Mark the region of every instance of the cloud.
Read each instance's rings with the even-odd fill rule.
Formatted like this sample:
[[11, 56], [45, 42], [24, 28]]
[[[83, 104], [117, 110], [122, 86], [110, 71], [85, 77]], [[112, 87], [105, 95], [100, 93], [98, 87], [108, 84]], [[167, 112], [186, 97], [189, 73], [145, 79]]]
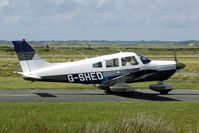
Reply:
[[22, 20], [20, 16], [14, 15], [12, 16], [6, 17], [4, 21], [6, 24], [13, 24], [20, 23], [20, 20]]
[[47, 22], [52, 24], [56, 23], [65, 24], [70, 23], [72, 21], [74, 25], [83, 25], [87, 26], [92, 25], [96, 26], [97, 25], [139, 25], [158, 26], [175, 25], [179, 24], [186, 25], [190, 24], [195, 25], [198, 23], [198, 16], [199, 8], [198, 10], [199, 3], [195, 0], [188, 1], [184, 0], [175, 0], [177, 1], [170, 0], [164, 1], [166, 0], [41, 0], [36, 0], [32, 1], [30, 0], [10, 0], [10, 4], [7, 0], [0, 0], [0, 9], [4, 8], [4, 15], [0, 15], [0, 18], [4, 17], [8, 19], [13, 18], [23, 18], [23, 21], [16, 21], [17, 19], [13, 22], [17, 23], [42, 24], [42, 23], [46, 24], [46, 20]]
[[107, 1], [108, 0], [98, 0], [98, 6], [103, 6]]
[[0, 0], [0, 26], [7, 25], [7, 27], [12, 26], [15, 24], [25, 26], [53, 26], [71, 27], [94, 28], [98, 28], [111, 27], [110, 31], [118, 27], [123, 31], [122, 29], [131, 29], [131, 31], [138, 31], [141, 29], [151, 29], [152, 32], [155, 29], [163, 29], [161, 30], [174, 29], [178, 30], [181, 29], [197, 29], [199, 26], [199, 0], [174, 0], [176, 1], [170, 0]]
[[63, 4], [65, 1], [63, 0], [48, 0], [49, 2], [54, 4], [57, 5]]
[[90, 0], [72, 0], [76, 3], [82, 5], [88, 5]]
[[9, 4], [8, 0], [0, 0], [0, 11], [6, 6], [10, 5]]

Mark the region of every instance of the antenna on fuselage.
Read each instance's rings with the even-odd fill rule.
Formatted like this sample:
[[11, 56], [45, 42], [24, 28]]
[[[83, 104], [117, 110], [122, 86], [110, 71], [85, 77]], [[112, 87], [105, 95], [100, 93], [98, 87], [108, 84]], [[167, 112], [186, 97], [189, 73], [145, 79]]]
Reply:
[[121, 53], [122, 53], [121, 49], [118, 49], [120, 48], [116, 45], [114, 45], [117, 50]]

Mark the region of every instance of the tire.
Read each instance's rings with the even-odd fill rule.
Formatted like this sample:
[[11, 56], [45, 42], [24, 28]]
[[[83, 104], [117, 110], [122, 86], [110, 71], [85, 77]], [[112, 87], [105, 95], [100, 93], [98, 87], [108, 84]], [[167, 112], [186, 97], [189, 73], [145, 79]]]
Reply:
[[160, 94], [164, 95], [168, 94], [169, 91], [167, 90], [162, 90], [164, 91], [160, 91]]
[[113, 92], [109, 89], [108, 89], [104, 91], [107, 95], [111, 95]]

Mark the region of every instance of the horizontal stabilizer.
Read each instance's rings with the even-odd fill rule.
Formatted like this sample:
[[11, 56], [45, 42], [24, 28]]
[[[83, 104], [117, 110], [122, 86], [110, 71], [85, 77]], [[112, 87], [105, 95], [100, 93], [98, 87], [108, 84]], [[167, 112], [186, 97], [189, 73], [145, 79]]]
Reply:
[[38, 80], [42, 78], [40, 77], [35, 75], [27, 74], [26, 74], [22, 72], [13, 72], [21, 75], [22, 75], [24, 79], [29, 79]]

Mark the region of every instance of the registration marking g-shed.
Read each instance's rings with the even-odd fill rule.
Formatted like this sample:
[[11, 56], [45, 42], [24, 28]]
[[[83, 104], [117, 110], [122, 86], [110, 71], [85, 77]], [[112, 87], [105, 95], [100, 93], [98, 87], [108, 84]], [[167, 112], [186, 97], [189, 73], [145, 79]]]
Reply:
[[73, 83], [82, 83], [90, 81], [94, 81], [94, 82], [103, 80], [104, 76], [103, 76], [102, 72], [93, 72], [89, 73], [84, 73], [76, 74], [72, 74], [65, 76], [67, 77], [67, 81]]

